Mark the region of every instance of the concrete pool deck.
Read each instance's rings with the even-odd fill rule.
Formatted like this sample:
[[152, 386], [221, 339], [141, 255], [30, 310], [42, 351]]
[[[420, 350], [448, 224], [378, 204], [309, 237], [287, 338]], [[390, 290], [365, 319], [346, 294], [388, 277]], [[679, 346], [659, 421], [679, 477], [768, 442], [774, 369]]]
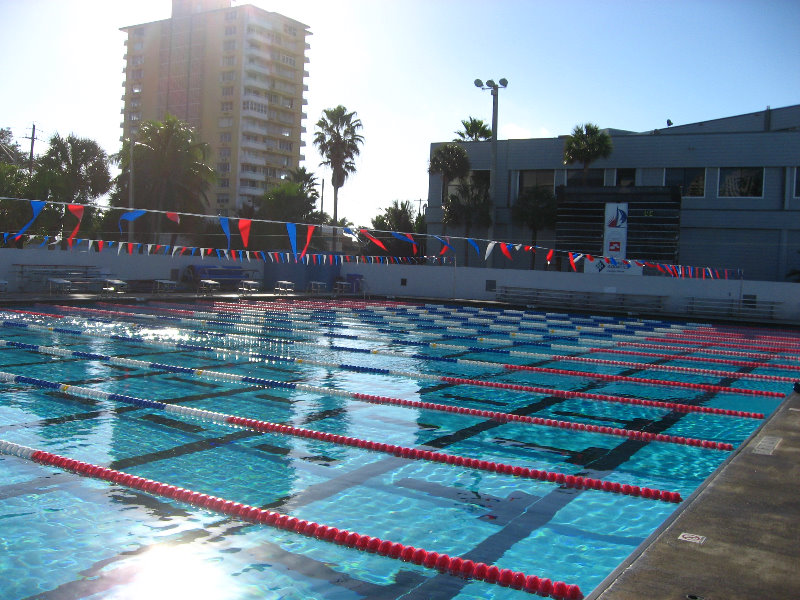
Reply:
[[800, 598], [800, 394], [792, 393], [781, 406], [710, 480], [686, 501], [687, 505], [674, 519], [656, 533], [640, 554], [620, 567], [587, 598], [594, 600], [754, 600], [787, 600]]

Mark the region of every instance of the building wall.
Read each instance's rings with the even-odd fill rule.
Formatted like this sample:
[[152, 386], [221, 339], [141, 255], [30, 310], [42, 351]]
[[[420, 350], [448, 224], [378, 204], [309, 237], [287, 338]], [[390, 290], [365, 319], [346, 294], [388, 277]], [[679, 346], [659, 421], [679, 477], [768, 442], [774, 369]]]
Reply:
[[[681, 198], [680, 264], [721, 268], [742, 268], [747, 279], [783, 280], [797, 250], [791, 234], [800, 222], [800, 198], [795, 190], [796, 171], [800, 168], [800, 105], [701, 123], [638, 134], [619, 133], [612, 136], [613, 151], [610, 157], [592, 163], [591, 168], [604, 170], [604, 185], [614, 185], [617, 169], [636, 169], [636, 186], [664, 186], [666, 168], [705, 168], [705, 196]], [[494, 226], [481, 232], [472, 231], [473, 238], [522, 243], [531, 240], [531, 233], [513, 222], [511, 209], [518, 195], [518, 180], [520, 171], [545, 169], [554, 171], [554, 188], [567, 183], [567, 175], [579, 166], [563, 166], [563, 138], [498, 141], [498, 197], [495, 203]], [[759, 197], [724, 197], [719, 191], [720, 168], [763, 167], [763, 194]], [[430, 176], [427, 218], [429, 233], [439, 235], [443, 229], [441, 223], [440, 177]], [[463, 143], [474, 170], [490, 169], [489, 142]], [[447, 231], [454, 236], [463, 235], [463, 230], [450, 226]], [[488, 266], [511, 266], [495, 258]], [[557, 248], [579, 252], [587, 250], [582, 248]]]

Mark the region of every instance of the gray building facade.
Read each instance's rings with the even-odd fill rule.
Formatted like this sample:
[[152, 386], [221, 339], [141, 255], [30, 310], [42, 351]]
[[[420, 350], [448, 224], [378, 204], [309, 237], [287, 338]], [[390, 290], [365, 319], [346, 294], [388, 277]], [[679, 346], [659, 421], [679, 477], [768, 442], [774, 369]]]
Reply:
[[[512, 208], [524, 187], [551, 186], [555, 194], [560, 186], [603, 187], [606, 195], [614, 188], [620, 188], [620, 202], [625, 202], [622, 188], [635, 187], [678, 189], [680, 194], [680, 221], [677, 260], [679, 264], [741, 271], [746, 279], [784, 282], [791, 270], [800, 270], [800, 104], [724, 118], [643, 132], [608, 129], [613, 141], [613, 154], [590, 165], [589, 178], [584, 182], [580, 165], [563, 165], [564, 137], [497, 141], [496, 198], [493, 203], [493, 226], [469, 232], [471, 237], [501, 242], [530, 243], [534, 232], [512, 219]], [[427, 214], [428, 234], [458, 236], [464, 233], [455, 225], [442, 225], [441, 176], [430, 175]], [[463, 143], [474, 171], [491, 170], [491, 141]], [[587, 252], [583, 247], [555, 247], [556, 235], [539, 233], [537, 244], [562, 251]], [[475, 254], [467, 264], [475, 266], [531, 267], [522, 262], [504, 264], [499, 256], [489, 265]], [[431, 145], [431, 153], [441, 144]]]

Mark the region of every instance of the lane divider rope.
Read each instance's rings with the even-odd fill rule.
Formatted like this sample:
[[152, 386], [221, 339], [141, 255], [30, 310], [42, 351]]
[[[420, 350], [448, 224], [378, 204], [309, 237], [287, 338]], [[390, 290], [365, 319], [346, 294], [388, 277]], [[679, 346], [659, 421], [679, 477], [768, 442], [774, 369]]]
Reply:
[[[449, 405], [381, 396], [376, 396], [291, 382], [285, 382], [205, 369], [196, 369], [167, 364], [64, 349], [5, 340], [0, 340], [0, 347], [16, 348], [52, 356], [100, 361], [129, 368], [155, 369], [190, 375], [204, 379], [219, 380], [256, 385], [267, 388], [285, 388], [346, 397], [377, 404], [387, 404], [480, 417], [506, 423], [517, 423], [611, 435], [649, 442], [661, 442], [700, 447], [708, 449], [729, 451], [735, 449], [731, 443], [618, 428], [508, 413], [465, 408]], [[304, 359], [294, 359], [271, 355], [255, 355], [251, 357], [271, 361], [280, 361], [302, 363], [309, 362]], [[383, 370], [355, 366], [351, 366], [352, 370], [371, 373]], [[177, 343], [164, 345], [180, 349], [186, 349], [184, 344]], [[199, 350], [197, 346], [192, 346], [192, 350]]]
[[[491, 382], [494, 387], [515, 391], [546, 394], [554, 397], [583, 399], [640, 406], [689, 413], [693, 412], [747, 418], [764, 419], [763, 413], [759, 413], [703, 406], [594, 393], [564, 390], [559, 389], [498, 382]], [[403, 400], [395, 398], [322, 388], [300, 384], [294, 384], [299, 389], [328, 394], [337, 393], [374, 403], [393, 404], [451, 412], [474, 411], [478, 410], [412, 400]], [[186, 350], [218, 351], [215, 349], [193, 344], [175, 343], [174, 347]], [[503, 419], [508, 420], [512, 414], [514, 421], [523, 422], [523, 416], [508, 413], [497, 413], [493, 411], [478, 411], [481, 417], [489, 414], [504, 415]], [[111, 335], [112, 339], [142, 343], [148, 342], [140, 336]], [[476, 380], [441, 376], [444, 382], [467, 385]], [[334, 346], [330, 349], [360, 353], [377, 353], [373, 350]], [[272, 355], [252, 354], [239, 349], [238, 353], [250, 355], [260, 359], [268, 360], [283, 359]], [[85, 335], [83, 331], [57, 327], [54, 331], [79, 335]], [[3, 325], [38, 328], [26, 323], [17, 323], [4, 321]], [[362, 372], [375, 372], [373, 367], [356, 367]], [[40, 326], [44, 331], [49, 328]]]
[[59, 383], [0, 371], [0, 381], [30, 385], [46, 389], [56, 390], [64, 394], [100, 400], [121, 402], [139, 407], [160, 410], [171, 414], [190, 417], [225, 425], [241, 427], [262, 433], [273, 433], [317, 440], [338, 445], [349, 446], [392, 455], [406, 459], [441, 463], [469, 469], [491, 472], [552, 483], [568, 488], [587, 489], [673, 503], [682, 503], [681, 493], [562, 473], [536, 469], [439, 452], [390, 444], [287, 425], [150, 400], [122, 394], [105, 392], [97, 389]]
[[584, 597], [579, 586], [497, 567], [416, 547], [294, 517], [281, 513], [229, 500], [108, 468], [6, 441], [0, 439], [0, 453], [13, 456], [76, 473], [82, 476], [105, 481], [165, 498], [179, 501], [206, 510], [230, 516], [250, 523], [268, 526], [367, 552], [412, 563], [453, 575], [499, 585], [561, 600], [580, 600]]

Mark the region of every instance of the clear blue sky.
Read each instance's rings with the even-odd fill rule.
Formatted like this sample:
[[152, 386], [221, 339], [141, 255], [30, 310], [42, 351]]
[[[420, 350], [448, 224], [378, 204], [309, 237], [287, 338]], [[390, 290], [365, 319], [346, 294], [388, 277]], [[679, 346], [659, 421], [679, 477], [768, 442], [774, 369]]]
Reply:
[[[310, 138], [323, 109], [343, 104], [362, 118], [365, 143], [354, 174], [340, 191], [339, 215], [365, 225], [393, 201], [427, 199], [427, 162], [431, 142], [451, 140], [462, 119], [472, 116], [491, 121], [491, 95], [473, 86], [473, 79], [508, 78], [509, 86], [500, 93], [499, 139], [558, 136], [587, 121], [606, 127], [643, 131], [665, 126], [667, 117], [676, 125], [800, 103], [800, 3], [796, 0], [559, 1], [541, 0], [253, 0], [252, 4], [300, 20], [311, 27], [305, 167], [329, 180]], [[25, 149], [33, 122], [37, 129], [36, 154], [45, 150], [47, 138], [55, 132], [93, 138], [110, 154], [119, 150], [124, 45], [121, 27], [170, 17], [171, 0], [0, 0], [2, 83], [0, 127], [9, 127]], [[332, 191], [329, 181], [325, 187], [326, 210], [332, 213]]]

